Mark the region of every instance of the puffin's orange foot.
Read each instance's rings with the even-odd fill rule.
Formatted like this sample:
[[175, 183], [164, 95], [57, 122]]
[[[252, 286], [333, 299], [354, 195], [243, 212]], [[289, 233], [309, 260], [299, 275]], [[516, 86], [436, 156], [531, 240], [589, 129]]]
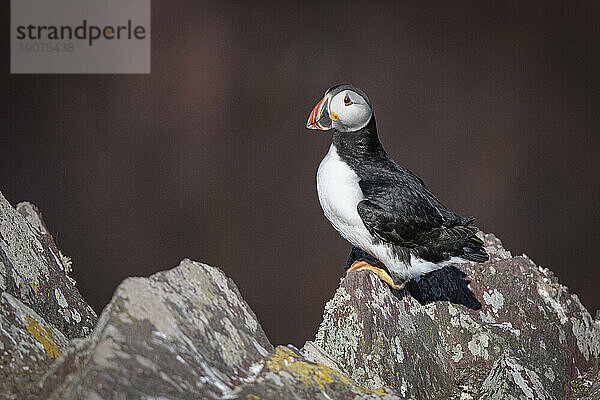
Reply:
[[365, 261], [361, 260], [356, 260], [346, 272], [349, 273], [354, 271], [358, 271], [367, 270], [371, 271], [378, 275], [379, 278], [385, 282], [391, 287], [398, 290], [402, 290], [405, 285], [405, 281], [400, 285], [395, 284], [393, 280], [389, 274], [385, 270], [372, 265]]

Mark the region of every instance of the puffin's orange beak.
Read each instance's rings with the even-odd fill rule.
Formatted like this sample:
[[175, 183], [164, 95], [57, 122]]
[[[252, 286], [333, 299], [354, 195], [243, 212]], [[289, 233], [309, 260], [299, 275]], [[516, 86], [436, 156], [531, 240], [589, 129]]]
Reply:
[[321, 100], [317, 103], [310, 114], [306, 125], [308, 129], [328, 130], [332, 128], [332, 121], [330, 117], [328, 107], [332, 96], [328, 95]]

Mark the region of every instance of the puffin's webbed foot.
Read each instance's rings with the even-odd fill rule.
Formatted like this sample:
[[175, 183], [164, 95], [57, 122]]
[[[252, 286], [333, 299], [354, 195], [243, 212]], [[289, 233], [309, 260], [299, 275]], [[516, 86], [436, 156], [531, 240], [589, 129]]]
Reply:
[[[399, 285], [395, 284], [392, 278], [385, 269], [380, 268], [371, 264], [366, 261], [362, 260], [356, 260], [346, 272], [347, 273], [351, 272], [356, 271], [368, 270], [374, 272], [381, 280], [385, 282], [391, 287], [395, 289], [400, 290], [404, 289], [405, 283], [407, 282], [403, 282]], [[379, 261], [377, 264], [383, 266]]]

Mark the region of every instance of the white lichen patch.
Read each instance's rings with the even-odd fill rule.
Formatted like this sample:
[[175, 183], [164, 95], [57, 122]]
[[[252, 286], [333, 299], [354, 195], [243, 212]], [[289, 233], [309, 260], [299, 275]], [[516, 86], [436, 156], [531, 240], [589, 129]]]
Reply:
[[396, 321], [398, 327], [403, 333], [413, 335], [417, 333], [417, 329], [411, 316], [420, 315], [424, 314], [422, 306], [413, 298], [409, 297], [407, 301], [408, 303], [408, 311], [405, 309], [400, 311], [398, 315]]
[[[410, 309], [414, 308], [421, 316], [425, 313], [416, 300], [406, 297], [404, 302], [398, 302], [391, 294], [388, 288], [380, 283], [378, 277], [368, 275], [374, 285], [364, 285], [370, 289], [368, 294], [363, 289], [363, 301], [358, 303], [352, 287], [352, 292], [342, 283], [331, 300], [326, 304], [323, 319], [316, 336], [315, 341], [332, 360], [348, 373], [349, 377], [360, 385], [370, 389], [377, 389], [390, 383], [390, 375], [395, 371], [390, 369], [400, 368], [397, 372], [404, 370], [403, 363], [411, 366], [419, 363], [420, 354], [412, 348], [405, 338], [414, 336], [417, 331]], [[367, 323], [371, 326], [393, 326], [395, 331], [373, 329], [371, 336], [367, 338], [364, 334]], [[361, 315], [362, 308], [371, 310]]]
[[545, 342], [542, 340], [540, 340], [539, 343], [541, 349], [546, 350], [547, 347], [546, 346]]
[[463, 357], [463, 352], [462, 345], [459, 343], [452, 347], [451, 352], [452, 354], [451, 359], [456, 363], [458, 363]]
[[512, 375], [514, 381], [528, 399], [536, 399], [545, 400], [547, 395], [539, 377], [535, 372], [525, 368], [511, 358], [507, 358], [506, 361], [508, 369]]
[[68, 303], [62, 292], [57, 288], [55, 288], [55, 297], [59, 306], [62, 308], [64, 308], [68, 307]]
[[423, 308], [425, 312], [431, 319], [435, 321], [436, 319], [436, 312], [437, 306], [436, 304], [432, 302], [433, 303], [429, 303], [423, 306]]
[[68, 309], [64, 308], [60, 308], [59, 310], [58, 308], [58, 314], [62, 316], [68, 324], [70, 322], [71, 318], [71, 314]]
[[502, 322], [504, 323], [499, 323], [489, 324], [492, 326], [498, 327], [508, 331], [515, 335], [515, 336], [519, 337], [521, 332], [519, 329], [513, 328], [512, 323], [510, 322]]
[[489, 336], [483, 332], [478, 334], [474, 335], [472, 339], [468, 343], [468, 348], [471, 353], [474, 357], [480, 357], [488, 361], [489, 356], [487, 348], [489, 344], [490, 340]]
[[561, 324], [565, 324], [568, 320], [564, 309], [562, 305], [554, 297], [550, 295], [546, 289], [542, 284], [538, 282], [537, 285], [537, 289], [538, 293], [546, 303], [550, 305], [557, 315], [559, 319]]
[[[264, 361], [260, 361], [258, 362], [253, 363], [248, 367], [247, 371], [247, 375], [246, 377], [242, 377], [239, 379], [243, 382], [251, 382], [255, 381], [259, 374], [263, 369], [265, 365]], [[281, 387], [281, 384], [277, 385]], [[279, 378], [278, 378], [280, 383], [281, 382]], [[267, 372], [270, 373], [272, 372]]]
[[485, 312], [479, 311], [479, 315], [483, 323], [493, 324], [497, 322], [496, 321], [492, 314], [488, 311]]
[[[473, 334], [478, 333], [482, 331], [481, 325], [473, 319], [470, 315], [459, 310], [455, 308], [456, 312], [457, 311], [455, 315], [451, 317], [450, 322], [454, 327], [459, 327]], [[452, 315], [452, 309], [448, 308], [451, 315]]]
[[497, 314], [504, 304], [504, 296], [496, 289], [492, 289], [494, 290], [483, 292], [483, 298], [484, 302], [491, 306], [494, 313]]
[[571, 318], [573, 336], [575, 336], [577, 345], [579, 350], [586, 360], [588, 361], [592, 358], [596, 358], [600, 352], [600, 331], [593, 322], [587, 311], [581, 320], [575, 317]]
[[316, 335], [315, 342], [322, 348], [324, 348], [324, 334], [328, 331], [330, 327], [334, 327], [335, 322], [335, 318], [332, 313], [335, 312], [338, 307], [347, 307], [348, 304], [351, 298], [343, 286], [340, 286], [335, 293], [333, 298], [326, 303], [323, 316], [323, 320], [320, 326]]
[[363, 296], [363, 292], [360, 288], [356, 288], [355, 291], [355, 296], [359, 299], [361, 299]]
[[71, 312], [72, 319], [76, 322], [74, 323], [80, 323], [82, 319], [79, 313], [74, 309], [72, 309]]
[[541, 266], [538, 266], [538, 270], [546, 277], [548, 277], [550, 276], [550, 272], [549, 269]]
[[458, 314], [458, 310], [450, 303], [448, 303], [448, 311], [451, 316], [456, 316]]
[[400, 392], [403, 397], [405, 397], [407, 393], [408, 389], [407, 383], [403, 376], [402, 381], [400, 388]]
[[544, 374], [546, 378], [550, 380], [552, 382], [554, 382], [556, 378], [555, 375], [554, 371], [549, 367], [548, 368]]
[[404, 359], [404, 352], [402, 348], [400, 338], [396, 336], [394, 339], [394, 341], [396, 349], [395, 351], [396, 355], [396, 361], [399, 363], [403, 363]]

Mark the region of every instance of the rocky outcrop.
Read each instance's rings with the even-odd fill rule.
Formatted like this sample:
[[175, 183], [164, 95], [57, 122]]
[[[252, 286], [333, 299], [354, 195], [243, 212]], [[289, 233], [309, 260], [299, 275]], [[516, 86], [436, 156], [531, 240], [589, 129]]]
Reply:
[[436, 271], [408, 284], [405, 292], [392, 291], [371, 273], [354, 273], [343, 279], [334, 297], [327, 305], [316, 341], [357, 383], [370, 387], [391, 386], [400, 390], [401, 394], [423, 399], [449, 398], [498, 398], [499, 394], [513, 398], [563, 399], [571, 396], [571, 381], [582, 371], [597, 368], [600, 349], [600, 328], [576, 297], [561, 285], [549, 270], [538, 266], [525, 256], [512, 257], [493, 235], [485, 235], [485, 243], [492, 260], [483, 264], [469, 263]]
[[229, 395], [242, 377], [247, 376], [250, 365], [266, 356], [273, 350], [254, 314], [242, 298], [234, 284], [218, 269], [184, 259], [179, 266], [169, 271], [158, 273], [148, 278], [129, 278], [119, 286], [109, 306], [104, 310], [92, 335], [83, 341], [76, 343], [60, 361], [54, 365], [44, 382], [47, 391], [58, 399], [101, 398], [221, 398]]
[[234, 398], [300, 398], [313, 399], [321, 397], [326, 393], [332, 398], [369, 398], [385, 396], [388, 391], [383, 389], [375, 390], [358, 386], [332, 364], [328, 365], [315, 361], [324, 355], [314, 346], [303, 353], [292, 347], [279, 346], [275, 350], [266, 337], [255, 316], [241, 296], [234, 283], [217, 268], [185, 259], [179, 266], [169, 271], [158, 273], [148, 278], [129, 278], [119, 286], [109, 306], [104, 310], [92, 335], [83, 341], [76, 341], [59, 361], [54, 364], [43, 380], [44, 393], [52, 393], [51, 399], [109, 398], [161, 398], [176, 399], [199, 398], [213, 399]]
[[9, 293], [39, 314], [49, 323], [69, 338], [86, 336], [92, 329], [97, 319], [96, 314], [86, 302], [65, 272], [69, 268], [65, 264], [66, 259], [62, 258], [36, 207], [28, 203], [21, 203], [18, 210], [12, 207], [0, 192], [0, 291]]
[[15, 210], [0, 193], [0, 397], [8, 399], [32, 399], [46, 397], [40, 391], [39, 380], [49, 367], [62, 353], [68, 344], [70, 338], [86, 336], [91, 331], [97, 319], [96, 315], [77, 290], [72, 279], [66, 273], [70, 267], [68, 258], [59, 251], [37, 208], [29, 203], [20, 203]]
[[[493, 235], [485, 235], [484, 240], [492, 258], [484, 264], [468, 263], [445, 268], [408, 283], [405, 291], [392, 290], [369, 271], [355, 272], [343, 277], [333, 299], [326, 304], [323, 321], [314, 339], [299, 349], [289, 345], [273, 347], [233, 282], [220, 269], [186, 259], [173, 269], [144, 278], [129, 278], [120, 285], [89, 336], [73, 339], [72, 317], [65, 328], [63, 313], [40, 313], [28, 296], [20, 297], [5, 288], [0, 304], [1, 388], [10, 398], [91, 399], [190, 399], [500, 399], [599, 399], [598, 361], [600, 353], [600, 326], [549, 270], [539, 267], [524, 255], [513, 257]], [[53, 254], [65, 289], [74, 286], [59, 264], [64, 257], [55, 247], [46, 226], [35, 221], [39, 213], [30, 205], [11, 216], [19, 222], [3, 226], [3, 241], [12, 228], [12, 240], [36, 243]], [[38, 254], [25, 246], [23, 252], [13, 251], [10, 261]], [[10, 268], [0, 271], [8, 283], [17, 269], [12, 261]], [[26, 273], [43, 276], [39, 268], [20, 269]], [[354, 249], [350, 259], [361, 255]]]
[[68, 339], [58, 330], [48, 323], [33, 310], [7, 292], [3, 292], [0, 299], [0, 397], [4, 399], [33, 399], [41, 396], [38, 382], [54, 360], [58, 358], [68, 343]]

